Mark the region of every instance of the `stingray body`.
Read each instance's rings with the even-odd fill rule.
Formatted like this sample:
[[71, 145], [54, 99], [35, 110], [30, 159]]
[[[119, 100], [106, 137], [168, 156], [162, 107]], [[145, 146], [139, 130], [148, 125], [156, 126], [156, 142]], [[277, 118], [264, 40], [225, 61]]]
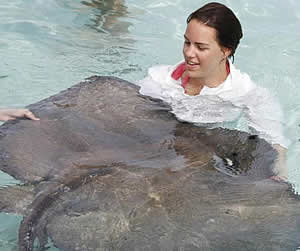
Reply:
[[165, 103], [138, 94], [138, 87], [121, 79], [110, 77], [93, 77], [56, 95], [28, 107], [42, 119], [38, 121], [19, 120], [6, 123], [0, 127], [0, 169], [21, 181], [23, 185], [0, 189], [0, 207], [2, 211], [24, 215], [19, 231], [19, 250], [45, 250], [49, 239], [60, 250], [292, 250], [300, 245], [299, 237], [300, 203], [290, 190], [289, 185], [269, 180], [276, 153], [267, 142], [249, 134], [232, 130], [200, 128], [187, 123], [177, 122]]

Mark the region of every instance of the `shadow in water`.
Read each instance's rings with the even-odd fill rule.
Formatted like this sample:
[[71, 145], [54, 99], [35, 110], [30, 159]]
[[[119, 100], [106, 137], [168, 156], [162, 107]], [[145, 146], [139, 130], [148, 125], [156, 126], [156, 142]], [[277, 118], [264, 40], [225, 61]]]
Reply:
[[91, 20], [92, 24], [87, 25], [90, 27], [100, 32], [107, 33], [111, 35], [117, 36], [128, 32], [128, 29], [131, 23], [127, 21], [121, 20], [121, 17], [126, 17], [128, 13], [127, 8], [123, 0], [93, 0], [89, 1], [82, 1], [81, 3], [84, 5], [95, 9], [95, 15]]

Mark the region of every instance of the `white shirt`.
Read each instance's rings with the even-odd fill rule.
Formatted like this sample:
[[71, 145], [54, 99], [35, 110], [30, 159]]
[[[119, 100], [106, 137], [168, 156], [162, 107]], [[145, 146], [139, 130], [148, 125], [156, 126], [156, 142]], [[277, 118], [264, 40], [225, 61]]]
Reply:
[[172, 107], [172, 112], [179, 120], [212, 127], [222, 127], [246, 131], [250, 133], [258, 135], [272, 144], [279, 144], [287, 149], [288, 140], [283, 137], [282, 132], [282, 120], [283, 118], [281, 108], [266, 89], [255, 85], [247, 74], [241, 72], [230, 63], [230, 73], [224, 82], [217, 87], [211, 88], [204, 86], [200, 93], [195, 96], [191, 96], [184, 93], [184, 89], [181, 85], [181, 79], [175, 80], [170, 76], [179, 64], [173, 66], [167, 65], [162, 65], [151, 67], [148, 71], [148, 76], [144, 79], [136, 83], [140, 86], [140, 93], [149, 96], [160, 99], [168, 103]]

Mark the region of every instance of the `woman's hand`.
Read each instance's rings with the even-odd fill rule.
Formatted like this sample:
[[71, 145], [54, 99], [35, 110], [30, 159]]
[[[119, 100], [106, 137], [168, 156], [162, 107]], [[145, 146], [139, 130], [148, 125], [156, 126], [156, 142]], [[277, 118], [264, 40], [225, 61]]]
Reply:
[[5, 121], [12, 120], [18, 118], [27, 118], [33, 120], [41, 120], [35, 116], [30, 110], [26, 109], [0, 109], [0, 121]]
[[276, 175], [269, 177], [273, 180], [280, 182], [288, 182], [288, 178], [285, 176]]
[[273, 145], [273, 146], [276, 150], [278, 152], [278, 156], [276, 162], [275, 161], [274, 174], [276, 175], [272, 176], [271, 175], [271, 179], [282, 182], [288, 182], [288, 171], [286, 165], [286, 149], [283, 147], [277, 144]]

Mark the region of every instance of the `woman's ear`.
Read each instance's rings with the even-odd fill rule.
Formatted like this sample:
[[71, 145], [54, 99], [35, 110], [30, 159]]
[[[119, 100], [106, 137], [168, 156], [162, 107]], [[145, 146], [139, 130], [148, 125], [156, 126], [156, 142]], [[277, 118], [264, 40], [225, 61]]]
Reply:
[[226, 47], [222, 47], [222, 49], [221, 49], [224, 55], [224, 58], [228, 58], [231, 53], [232, 50], [231, 49]]

